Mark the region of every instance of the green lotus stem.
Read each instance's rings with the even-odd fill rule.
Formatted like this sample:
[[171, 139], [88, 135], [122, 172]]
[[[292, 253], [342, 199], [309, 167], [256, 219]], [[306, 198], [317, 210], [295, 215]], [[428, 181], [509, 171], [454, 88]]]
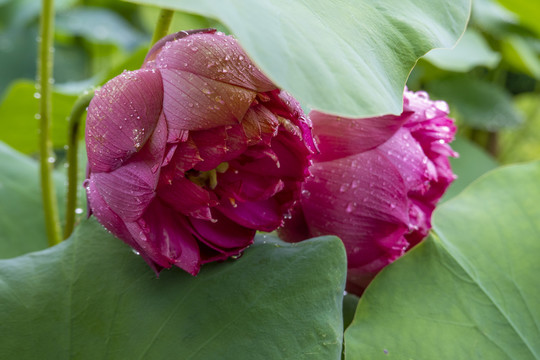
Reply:
[[94, 90], [90, 91], [85, 91], [76, 101], [68, 118], [68, 130], [67, 153], [67, 177], [66, 214], [64, 232], [64, 239], [67, 239], [73, 231], [75, 222], [78, 184], [78, 149], [79, 137], [78, 135], [82, 118], [85, 111], [94, 95]]
[[169, 28], [174, 14], [174, 10], [161, 9], [153, 35], [151, 42], [151, 45], [155, 44], [160, 39], [168, 34]]
[[42, 10], [40, 18], [40, 26], [38, 58], [38, 69], [37, 90], [36, 97], [39, 97], [39, 102], [40, 132], [39, 138], [40, 166], [40, 174], [44, 214], [46, 230], [49, 246], [53, 246], [61, 242], [61, 235], [58, 208], [52, 174], [53, 172], [54, 154], [52, 150], [51, 133], [52, 106], [51, 101], [51, 90], [53, 62], [54, 7], [54, 0], [42, 0]]

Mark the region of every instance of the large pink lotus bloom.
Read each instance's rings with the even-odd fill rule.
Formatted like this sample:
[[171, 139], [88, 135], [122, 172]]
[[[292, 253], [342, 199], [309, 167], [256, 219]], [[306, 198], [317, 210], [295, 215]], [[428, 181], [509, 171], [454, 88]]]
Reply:
[[277, 87], [253, 64], [234, 38], [212, 30], [200, 30], [174, 34], [163, 39], [152, 48], [140, 70], [127, 71], [108, 82], [95, 95], [88, 109], [86, 140], [89, 164], [86, 186], [90, 210], [105, 227], [135, 249], [156, 272], [175, 265], [194, 275], [199, 272], [201, 264], [237, 255], [250, 245], [257, 230], [271, 231], [279, 227], [295, 202], [299, 199], [301, 183], [309, 173], [310, 158], [315, 148], [311, 133], [311, 124], [295, 100]]
[[348, 257], [347, 291], [360, 295], [368, 284], [378, 272], [424, 238], [431, 227], [431, 216], [436, 204], [455, 177], [449, 165], [448, 156], [457, 156], [447, 143], [452, 141], [456, 130], [452, 120], [448, 118], [448, 106], [444, 101], [430, 101], [425, 91], [416, 93], [404, 91], [404, 112], [399, 116], [387, 116], [359, 119], [345, 119], [314, 111], [310, 113], [315, 137], [319, 143], [320, 154], [316, 156], [311, 171], [313, 175], [303, 186], [301, 203], [295, 209], [293, 217], [279, 232], [286, 241], [298, 241], [315, 236], [332, 234], [340, 237], [344, 242]]

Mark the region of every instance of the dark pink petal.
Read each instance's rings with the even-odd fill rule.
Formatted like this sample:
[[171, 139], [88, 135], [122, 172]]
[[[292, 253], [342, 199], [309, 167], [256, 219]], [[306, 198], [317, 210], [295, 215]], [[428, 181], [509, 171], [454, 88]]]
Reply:
[[223, 127], [219, 127], [213, 129], [202, 131], [193, 132], [191, 136], [196, 146], [203, 161], [200, 162], [193, 168], [199, 171], [208, 171], [214, 169], [222, 162], [228, 151], [227, 144], [227, 130]]
[[236, 158], [242, 154], [247, 148], [248, 144], [248, 140], [243, 128], [242, 124], [238, 124], [230, 127], [226, 127], [226, 144], [227, 152], [224, 157], [222, 161], [228, 161]]
[[195, 34], [182, 39], [167, 43], [161, 50], [156, 60], [156, 67], [162, 69], [172, 69], [186, 71], [210, 79], [224, 83], [231, 84], [258, 92], [270, 91], [277, 87], [257, 68], [253, 64], [234, 38], [220, 33], [209, 34], [204, 32], [203, 34]]
[[279, 134], [273, 139], [271, 147], [279, 159], [279, 169], [274, 174], [277, 176], [288, 178], [302, 179], [309, 175], [308, 167], [309, 167], [311, 155], [311, 151], [304, 144], [301, 140], [295, 137], [288, 132], [282, 131], [280, 130]]
[[224, 196], [228, 198], [236, 199], [242, 202], [247, 201], [255, 201], [268, 199], [284, 188], [283, 182], [279, 177], [266, 176], [262, 176], [258, 174], [246, 172], [241, 172], [232, 170], [218, 175], [218, 186], [215, 191], [219, 191], [220, 196]]
[[155, 190], [157, 183], [157, 174], [143, 162], [131, 162], [109, 173], [95, 173], [90, 176], [93, 182], [101, 195], [108, 206], [126, 222], [130, 222], [139, 219], [155, 196]]
[[227, 125], [239, 124], [256, 95], [254, 91], [233, 85], [212, 80], [186, 71], [167, 69], [160, 69], [163, 79], [164, 96], [163, 101], [164, 111], [170, 131], [193, 130], [204, 130]]
[[212, 219], [207, 217], [209, 214], [209, 207], [217, 206], [218, 200], [214, 193], [207, 190], [189, 180], [182, 176], [177, 178], [170, 183], [160, 183], [157, 193], [161, 200], [175, 210], [185, 215], [192, 216], [209, 220]]
[[404, 181], [408, 191], [415, 191], [424, 192], [426, 191], [430, 181], [437, 178], [437, 174], [428, 165], [429, 160], [418, 143], [405, 128], [401, 128], [386, 142], [376, 149], [383, 155], [388, 158], [400, 173]]
[[130, 226], [133, 235], [140, 237], [139, 242], [143, 248], [143, 251], [162, 266], [168, 268], [174, 265], [183, 269], [192, 275], [196, 275], [199, 271], [201, 265], [198, 246], [196, 240], [192, 234], [191, 227], [185, 217], [177, 214], [158, 200], [154, 200], [149, 207], [143, 218]]
[[258, 201], [238, 202], [234, 199], [227, 200], [222, 201], [220, 205], [216, 208], [228, 218], [238, 224], [247, 228], [270, 232], [274, 230], [282, 224], [283, 220], [283, 214], [280, 205], [275, 198], [269, 198], [269, 199]]
[[275, 114], [274, 114], [264, 106], [257, 105], [250, 108], [246, 114], [242, 122], [242, 125], [247, 136], [249, 145], [255, 145], [261, 141], [266, 144], [269, 145], [273, 137], [277, 135], [279, 122]]
[[109, 230], [112, 234], [121, 239], [139, 253], [157, 275], [162, 267], [147, 256], [143, 249], [131, 234], [125, 223], [107, 204], [97, 189], [93, 178], [91, 177], [85, 181], [85, 185], [88, 201], [94, 215], [107, 230]]
[[171, 158], [163, 168], [161, 174], [161, 179], [165, 181], [170, 181], [178, 176], [182, 176], [185, 172], [194, 168], [197, 164], [203, 160], [195, 143], [192, 139], [189, 139], [185, 142], [174, 145], [174, 155], [168, 154], [166, 156]]
[[[222, 254], [226, 254], [226, 257], [239, 254], [240, 252], [253, 243], [253, 240], [256, 230], [248, 229], [228, 219], [215, 211], [214, 217], [217, 221], [214, 222], [190, 218], [190, 221], [194, 229], [199, 240], [211, 248]], [[203, 262], [213, 261], [216, 258], [213, 258]]]
[[380, 258], [391, 258], [403, 252], [403, 236], [408, 230], [408, 204], [405, 185], [399, 173], [387, 158], [374, 151], [360, 154], [328, 162], [317, 163], [312, 166], [313, 177], [307, 180], [303, 188], [302, 209], [312, 236], [338, 234], [343, 241], [347, 250], [350, 268], [372, 262]]
[[328, 161], [359, 153], [375, 148], [389, 139], [403, 124], [412, 113], [404, 113], [399, 116], [389, 115], [371, 118], [357, 119], [344, 118], [332, 115], [325, 114], [317, 111], [312, 111], [309, 116], [313, 123], [313, 131], [315, 138], [319, 141], [318, 146], [321, 153], [318, 155], [317, 162]]
[[280, 166], [279, 160], [276, 154], [269, 147], [261, 145], [256, 145], [248, 148], [242, 155], [230, 162], [231, 167], [241, 172], [247, 171], [262, 175], [268, 175], [273, 176], [278, 170]]
[[281, 239], [288, 242], [299, 242], [311, 238], [312, 236], [310, 232], [305, 218], [303, 212], [302, 207], [300, 201], [293, 208], [290, 213], [290, 216], [286, 217], [284, 221], [284, 226], [278, 229], [277, 231]]
[[106, 83], [95, 95], [90, 104], [86, 124], [86, 143], [90, 167], [92, 172], [104, 172], [116, 169], [133, 154], [142, 148], [156, 127], [161, 111], [163, 97], [161, 77], [159, 73], [148, 70], [137, 70], [130, 72], [125, 72]]

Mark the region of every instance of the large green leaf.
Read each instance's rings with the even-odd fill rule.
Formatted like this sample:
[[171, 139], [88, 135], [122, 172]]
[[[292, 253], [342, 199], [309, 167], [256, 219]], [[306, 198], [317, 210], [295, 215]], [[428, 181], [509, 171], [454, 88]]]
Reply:
[[[38, 128], [39, 124], [35, 117], [38, 112], [38, 101], [33, 97], [36, 92], [34, 83], [29, 81], [21, 80], [12, 84], [5, 97], [0, 105], [0, 140], [14, 148], [25, 153], [32, 153], [38, 151]], [[74, 103], [78, 97], [54, 92], [52, 96], [53, 113], [52, 126], [52, 139], [53, 143], [56, 148], [61, 148], [66, 144], [68, 135], [66, 118], [69, 114]]]
[[479, 179], [457, 197], [438, 208], [434, 216], [435, 233], [405, 256], [381, 272], [361, 298], [354, 321], [347, 331], [345, 338], [347, 360], [356, 359], [493, 359], [540, 359], [540, 276], [540, 205], [540, 188], [537, 183], [540, 176], [540, 162], [530, 164], [500, 168]]
[[403, 90], [408, 75], [417, 59], [433, 48], [453, 46], [463, 31], [467, 22], [471, 5], [469, 0], [333, 0], [329, 1], [287, 0], [260, 1], [240, 0], [198, 0], [128, 0], [132, 2], [197, 13], [218, 19], [233, 32], [251, 57], [275, 83], [289, 91], [306, 107], [348, 116], [369, 116], [388, 113], [401, 113]]
[[[45, 229], [39, 178], [39, 172], [37, 162], [32, 159], [17, 152], [0, 142], [0, 259], [18, 256], [29, 252], [43, 249], [48, 246]], [[54, 174], [59, 204], [64, 205], [64, 196], [62, 186], [64, 179], [60, 174]], [[60, 206], [62, 218], [64, 206]]]
[[158, 280], [140, 257], [136, 256], [128, 247], [108, 233], [92, 218], [79, 226], [72, 238], [53, 248], [0, 262], [0, 359], [49, 359], [265, 359], [340, 359], [342, 344], [342, 304], [346, 265], [344, 248], [340, 240], [334, 237], [319, 238], [296, 244], [288, 244], [270, 236], [259, 236], [256, 242], [240, 259], [205, 265], [196, 278], [178, 269], [163, 271]]

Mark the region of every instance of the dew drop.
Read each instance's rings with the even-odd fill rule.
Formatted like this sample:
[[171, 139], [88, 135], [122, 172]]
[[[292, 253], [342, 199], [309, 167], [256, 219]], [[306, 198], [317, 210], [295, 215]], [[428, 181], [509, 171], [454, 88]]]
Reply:
[[36, 92], [33, 94], [34, 98], [39, 99], [41, 98], [41, 94], [38, 92]]
[[348, 213], [350, 213], [354, 211], [357, 205], [355, 202], [349, 202], [346, 207], [345, 211]]
[[56, 159], [54, 156], [51, 156], [47, 158], [48, 163], [55, 163]]
[[81, 208], [76, 208], [75, 211], [76, 214], [81, 214], [83, 213], [83, 209]]

